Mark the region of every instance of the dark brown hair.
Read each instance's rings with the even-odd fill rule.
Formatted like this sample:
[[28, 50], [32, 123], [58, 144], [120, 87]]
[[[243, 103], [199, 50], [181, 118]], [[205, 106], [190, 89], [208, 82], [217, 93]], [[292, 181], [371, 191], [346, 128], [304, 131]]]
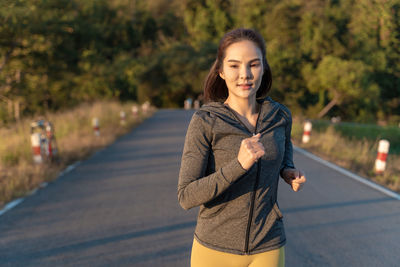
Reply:
[[261, 51], [262, 55], [264, 72], [260, 86], [256, 94], [257, 99], [265, 97], [271, 88], [272, 80], [271, 71], [266, 59], [266, 54], [265, 41], [259, 33], [252, 29], [239, 28], [226, 33], [221, 40], [218, 48], [217, 57], [206, 78], [204, 86], [204, 98], [205, 102], [216, 101], [224, 101], [228, 96], [228, 89], [224, 80], [219, 76], [226, 50], [231, 44], [244, 40], [253, 41]]

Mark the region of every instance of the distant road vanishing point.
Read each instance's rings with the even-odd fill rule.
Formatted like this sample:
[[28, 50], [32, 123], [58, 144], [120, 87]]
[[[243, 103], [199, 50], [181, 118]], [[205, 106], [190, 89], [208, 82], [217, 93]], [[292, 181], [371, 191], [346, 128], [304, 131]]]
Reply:
[[[190, 253], [197, 213], [197, 208], [186, 212], [179, 206], [176, 193], [179, 168], [185, 133], [193, 111], [161, 109], [132, 131], [61, 177], [0, 216], [0, 266], [162, 266], [185, 267], [190, 265]], [[302, 267], [319, 266], [400, 266], [400, 201], [352, 179], [296, 151], [294, 156], [296, 166], [305, 171], [308, 181], [302, 191], [295, 193], [284, 183], [280, 184], [278, 201], [283, 212], [287, 238], [286, 251], [286, 266]]]

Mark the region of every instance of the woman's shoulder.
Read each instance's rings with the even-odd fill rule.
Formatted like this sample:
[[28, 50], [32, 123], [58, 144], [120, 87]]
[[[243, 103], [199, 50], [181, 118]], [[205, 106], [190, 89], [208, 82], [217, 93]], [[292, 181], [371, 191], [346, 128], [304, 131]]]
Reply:
[[197, 110], [196, 110], [193, 115], [191, 119], [191, 124], [201, 126], [204, 128], [208, 128], [212, 127], [213, 124], [215, 119], [213, 117], [212, 113], [205, 109], [201, 108]]
[[192, 119], [199, 119], [205, 122], [207, 122], [211, 120], [212, 119], [212, 115], [210, 111], [200, 108], [199, 110], [196, 110], [192, 117]]
[[281, 103], [272, 99], [272, 98], [268, 96], [264, 99], [264, 103], [269, 103], [276, 106], [282, 113], [287, 119], [291, 119], [292, 116], [291, 113], [290, 109], [288, 107]]
[[203, 104], [193, 115], [193, 117], [197, 117], [201, 119], [205, 122], [209, 122], [213, 123], [217, 114], [218, 114], [225, 110], [224, 109], [223, 104], [220, 102], [208, 102], [210, 103]]

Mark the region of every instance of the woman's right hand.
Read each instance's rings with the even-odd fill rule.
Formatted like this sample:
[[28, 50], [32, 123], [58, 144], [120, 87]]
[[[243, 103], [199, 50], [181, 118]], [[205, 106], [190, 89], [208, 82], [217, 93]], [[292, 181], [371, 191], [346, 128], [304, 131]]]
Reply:
[[254, 137], [247, 138], [242, 140], [240, 148], [238, 155], [238, 160], [241, 165], [244, 169], [249, 170], [255, 162], [265, 154], [264, 146], [259, 142], [261, 135], [259, 132], [258, 134], [253, 136]]

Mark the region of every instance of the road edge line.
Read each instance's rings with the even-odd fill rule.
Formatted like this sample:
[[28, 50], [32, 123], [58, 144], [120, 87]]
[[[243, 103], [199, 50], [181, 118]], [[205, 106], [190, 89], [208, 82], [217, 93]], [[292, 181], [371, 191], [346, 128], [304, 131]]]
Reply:
[[381, 192], [382, 193], [398, 200], [400, 200], [400, 194], [399, 194], [371, 181], [366, 178], [353, 173], [348, 170], [341, 167], [337, 165], [323, 159], [299, 147], [295, 146], [294, 145], [294, 150], [330, 168], [346, 176], [355, 180], [376, 190]]
[[6, 204], [4, 208], [1, 210], [0, 211], [0, 216], [7, 212], [9, 210], [13, 208], [19, 204], [24, 201], [24, 198], [20, 198], [15, 200], [14, 200]]
[[[0, 217], [8, 211], [15, 207], [25, 200], [25, 198], [35, 194], [38, 190], [47, 186], [48, 184], [47, 182], [43, 182], [39, 187], [34, 189], [29, 193], [28, 193], [26, 197], [16, 199], [6, 204], [3, 209], [0, 210]], [[69, 172], [76, 168], [79, 164], [80, 166], [81, 161], [78, 161], [68, 166], [67, 167], [66, 169], [60, 172], [60, 173], [54, 181], [57, 180], [64, 175]]]

